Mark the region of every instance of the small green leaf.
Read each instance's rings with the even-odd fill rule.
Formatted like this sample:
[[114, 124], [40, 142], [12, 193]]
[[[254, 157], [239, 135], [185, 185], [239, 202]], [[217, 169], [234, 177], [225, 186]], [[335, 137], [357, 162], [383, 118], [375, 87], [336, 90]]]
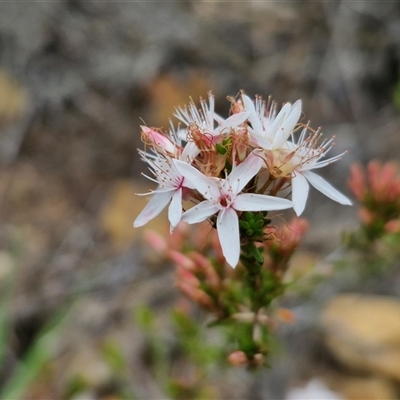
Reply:
[[216, 148], [219, 154], [224, 155], [227, 153], [227, 149], [222, 145], [218, 143], [217, 145], [216, 143]]
[[246, 230], [250, 229], [250, 225], [247, 221], [239, 220], [239, 224], [240, 228], [241, 228], [245, 230]]

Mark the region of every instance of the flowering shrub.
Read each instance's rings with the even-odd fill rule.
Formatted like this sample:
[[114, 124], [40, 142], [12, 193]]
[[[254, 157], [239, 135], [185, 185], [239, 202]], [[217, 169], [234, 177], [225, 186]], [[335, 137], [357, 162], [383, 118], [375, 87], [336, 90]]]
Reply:
[[[358, 250], [355, 254], [357, 259], [352, 261], [354, 265], [359, 264], [365, 274], [380, 272], [387, 266], [393, 265], [393, 260], [397, 260], [400, 254], [400, 172], [399, 165], [394, 162], [381, 163], [373, 159], [365, 168], [358, 164], [353, 165], [348, 183], [350, 188], [360, 205], [359, 214], [361, 225], [357, 231], [344, 236], [345, 245], [350, 249]], [[368, 271], [366, 271], [365, 265], [368, 265]]]
[[385, 233], [391, 233], [400, 232], [400, 173], [398, 165], [392, 161], [382, 165], [379, 161], [371, 161], [365, 171], [359, 164], [352, 165], [351, 174], [349, 181], [349, 187], [361, 205], [359, 213], [360, 218], [368, 235], [372, 238], [378, 237]]
[[[260, 96], [253, 101], [242, 92], [238, 99], [229, 98], [232, 112], [226, 120], [214, 112], [214, 97], [210, 92], [208, 102], [201, 100], [199, 110], [192, 101], [187, 107], [176, 109], [175, 115], [184, 127], [167, 131], [142, 125], [142, 139], [151, 152], [139, 150], [141, 157], [148, 165], [152, 176], [144, 175], [157, 184], [157, 189], [148, 193], [152, 198], [134, 222], [135, 228], [144, 225], [167, 207], [172, 239], [169, 244], [153, 236], [152, 243], [177, 264], [178, 287], [191, 299], [213, 314], [218, 322], [233, 323], [235, 327], [235, 342], [238, 348], [228, 359], [234, 364], [262, 365], [268, 350], [266, 344], [273, 321], [266, 311], [272, 301], [284, 291], [283, 277], [290, 258], [306, 228], [306, 221], [296, 220], [282, 230], [272, 225], [267, 212], [293, 208], [298, 217], [304, 211], [310, 185], [341, 204], [350, 205], [350, 200], [312, 171], [339, 160], [342, 154], [324, 160], [332, 145], [332, 140], [321, 140], [321, 132], [299, 121], [301, 116], [301, 101], [284, 104], [279, 112], [276, 102], [265, 103]], [[199, 223], [208, 220], [215, 233], [210, 234], [211, 246], [207, 249], [203, 242], [192, 245], [180, 222], [190, 224]]]

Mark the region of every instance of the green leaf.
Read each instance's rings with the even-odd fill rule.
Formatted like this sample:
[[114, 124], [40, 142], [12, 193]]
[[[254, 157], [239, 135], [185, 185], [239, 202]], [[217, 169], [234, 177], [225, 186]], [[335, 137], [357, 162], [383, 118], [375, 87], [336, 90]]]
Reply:
[[65, 324], [67, 307], [66, 309], [58, 313], [47, 325], [39, 335], [35, 343], [31, 346], [23, 360], [19, 364], [10, 380], [7, 383], [2, 389], [0, 395], [0, 400], [22, 399], [24, 393], [28, 387], [41, 372], [45, 364], [49, 361], [52, 356], [52, 350], [59, 336], [61, 327]]
[[216, 148], [219, 154], [224, 155], [227, 153], [227, 149], [222, 145], [218, 143], [216, 144]]
[[149, 308], [145, 306], [139, 306], [141, 307], [137, 307], [134, 311], [134, 319], [141, 329], [146, 330], [144, 331], [151, 330], [154, 326], [155, 320], [153, 311]]
[[257, 248], [254, 244], [251, 246], [249, 246], [249, 252], [252, 257], [258, 262], [261, 264], [264, 262], [264, 259], [262, 254], [259, 248]]

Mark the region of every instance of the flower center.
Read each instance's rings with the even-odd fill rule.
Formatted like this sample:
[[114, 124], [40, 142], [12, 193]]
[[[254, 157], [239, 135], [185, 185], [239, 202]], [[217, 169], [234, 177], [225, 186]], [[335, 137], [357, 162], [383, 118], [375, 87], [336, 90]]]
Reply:
[[228, 207], [231, 203], [231, 197], [228, 195], [224, 195], [220, 197], [219, 202], [221, 206], [225, 208]]
[[292, 171], [296, 168], [296, 164], [294, 158], [295, 153], [289, 151], [285, 149], [278, 149], [280, 150], [268, 151], [265, 152], [265, 158], [268, 169], [271, 175], [275, 178], [284, 178], [291, 175]]

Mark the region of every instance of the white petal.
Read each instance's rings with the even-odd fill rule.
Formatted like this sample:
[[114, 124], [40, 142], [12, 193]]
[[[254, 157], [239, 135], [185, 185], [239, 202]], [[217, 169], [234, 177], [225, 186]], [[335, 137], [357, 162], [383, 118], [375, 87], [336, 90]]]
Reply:
[[269, 211], [287, 209], [293, 207], [293, 203], [289, 200], [273, 196], [266, 195], [245, 193], [246, 194], [239, 194], [235, 199], [233, 203], [233, 208], [239, 211]]
[[291, 185], [292, 183], [292, 201], [294, 204], [294, 211], [296, 212], [297, 216], [301, 215], [305, 208], [309, 190], [309, 185], [306, 178], [300, 173], [296, 171], [296, 174], [292, 176]]
[[350, 200], [336, 189], [320, 176], [310, 171], [304, 171], [303, 174], [307, 179], [309, 183], [322, 193], [333, 200], [341, 204], [346, 205], [350, 205], [352, 204]]
[[271, 125], [268, 133], [271, 138], [275, 138], [276, 131], [281, 127], [284, 121], [288, 116], [290, 112], [291, 108], [291, 103], [285, 103], [273, 121]]
[[235, 128], [244, 122], [249, 116], [249, 112], [239, 112], [241, 113], [234, 114], [225, 120], [218, 129], [221, 131], [222, 130], [226, 128]]
[[259, 147], [266, 150], [272, 150], [272, 144], [266, 137], [252, 133], [250, 137], [250, 143], [254, 145], [255, 147]]
[[139, 227], [145, 225], [149, 221], [155, 217], [163, 210], [170, 200], [174, 193], [172, 190], [167, 192], [156, 192], [150, 200], [146, 206], [139, 215], [134, 222], [133, 227]]
[[226, 190], [228, 187], [227, 186], [231, 187], [233, 196], [239, 193], [252, 178], [259, 172], [260, 168], [264, 165], [264, 161], [261, 157], [254, 154], [250, 153], [244, 162], [243, 162], [237, 166], [234, 166], [225, 184]]
[[206, 199], [216, 199], [220, 197], [220, 192], [218, 184], [216, 180], [205, 176], [199, 171], [187, 163], [174, 159], [173, 161], [178, 171], [185, 177], [185, 183], [187, 179], [192, 184], [188, 187], [194, 188], [200, 192]]
[[218, 214], [217, 221], [217, 228], [219, 240], [221, 245], [223, 254], [228, 264], [233, 268], [235, 268], [239, 261], [240, 253], [240, 243], [239, 228], [238, 217], [236, 213], [231, 207], [227, 209], [223, 210]]
[[168, 217], [172, 228], [176, 227], [177, 225], [180, 221], [182, 214], [182, 189], [180, 188], [174, 192], [168, 211]]
[[199, 222], [203, 221], [214, 214], [219, 210], [217, 206], [213, 203], [207, 200], [198, 204], [182, 214], [181, 220], [190, 224]]
[[187, 129], [179, 129], [176, 134], [176, 135], [178, 138], [178, 139], [186, 141], [187, 139]]
[[301, 115], [301, 110], [302, 104], [301, 100], [297, 100], [290, 109], [290, 113], [285, 117], [281, 126], [276, 132], [273, 145], [277, 148], [281, 147], [285, 141], [286, 141], [296, 125]]
[[214, 120], [220, 125], [222, 125], [225, 120], [225, 119], [216, 113], [214, 111], [213, 117], [214, 115]]
[[201, 151], [199, 150], [194, 142], [188, 142], [185, 146], [185, 147], [180, 157], [179, 156], [180, 160], [187, 162], [191, 162], [199, 153]]
[[248, 118], [251, 124], [253, 129], [257, 134], [261, 134], [263, 130], [260, 119], [259, 118], [256, 112], [254, 104], [248, 96], [244, 95], [242, 97], [243, 103], [247, 112], [249, 112], [249, 114]]

